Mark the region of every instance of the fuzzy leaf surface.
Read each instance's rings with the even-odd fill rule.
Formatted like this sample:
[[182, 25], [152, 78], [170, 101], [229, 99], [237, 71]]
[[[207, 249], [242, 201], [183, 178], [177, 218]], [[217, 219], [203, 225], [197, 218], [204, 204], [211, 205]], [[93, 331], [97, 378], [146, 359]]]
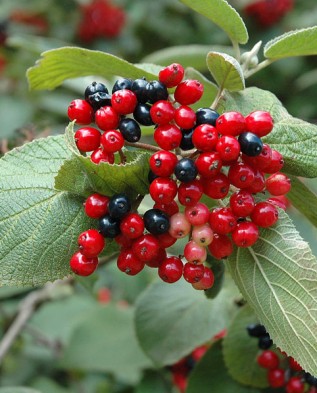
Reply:
[[227, 92], [218, 109], [220, 112], [227, 111], [239, 111], [245, 116], [251, 112], [257, 110], [270, 111], [274, 121], [274, 129], [269, 135], [263, 138], [264, 142], [269, 144], [274, 149], [282, 153], [285, 161], [283, 171], [296, 176], [311, 177], [317, 177], [317, 151], [316, 147], [317, 141], [317, 126], [291, 116], [282, 105], [275, 95], [267, 91], [252, 87], [239, 92], [233, 93]]
[[244, 44], [248, 42], [248, 32], [244, 23], [242, 19], [238, 13], [227, 1], [223, 0], [179, 0], [183, 3], [195, 11], [209, 19], [227, 33], [231, 40], [239, 43]]
[[228, 260], [229, 269], [242, 294], [261, 322], [265, 326], [276, 346], [297, 360], [304, 369], [313, 375], [317, 375], [317, 332], [316, 328], [317, 318], [317, 261], [307, 243], [302, 239], [286, 213], [279, 210], [280, 219], [274, 227], [261, 230], [259, 239], [254, 246], [247, 248], [238, 248]]
[[213, 77], [217, 83], [221, 90], [226, 89], [229, 91], [239, 91], [245, 89], [245, 83], [244, 79], [243, 72], [240, 65], [236, 59], [224, 53], [214, 52], [209, 52], [207, 55], [207, 65], [210, 72]]
[[280, 36], [273, 39], [266, 44], [264, 48], [264, 56], [270, 59], [278, 59], [287, 57], [300, 56], [317, 55], [317, 26], [313, 26], [315, 27], [311, 27], [288, 32]]
[[[232, 281], [228, 277], [222, 290], [216, 298], [212, 300], [206, 299], [205, 294], [195, 290], [186, 282], [182, 280], [171, 285], [163, 282], [155, 282], [140, 296], [137, 302], [135, 319], [137, 336], [140, 344], [145, 353], [159, 366], [169, 365], [174, 363], [184, 356], [189, 354], [196, 347], [211, 339], [213, 335], [224, 329], [232, 318], [236, 310], [234, 299], [238, 296], [238, 292]], [[199, 327], [199, 329], [193, 329], [193, 321]]]
[[0, 210], [0, 279], [1, 285], [19, 286], [38, 285], [66, 276], [70, 273], [69, 260], [76, 248], [78, 234], [89, 227], [92, 222], [85, 216], [82, 206], [82, 199], [64, 192], [56, 191], [54, 187], [54, 178], [65, 159], [69, 157], [69, 150], [65, 147], [64, 136], [55, 136], [37, 140], [9, 152], [0, 161], [0, 193], [1, 197]]
[[27, 71], [27, 75], [30, 88], [38, 90], [43, 89], [53, 89], [61, 85], [64, 80], [72, 78], [95, 75], [107, 78], [112, 76], [119, 75], [123, 77], [135, 78], [139, 78], [144, 76], [151, 79], [157, 77], [156, 74], [146, 71], [140, 66], [136, 66], [111, 54], [75, 47], [64, 47], [56, 49], [50, 50], [42, 53], [42, 58], [32, 67]]

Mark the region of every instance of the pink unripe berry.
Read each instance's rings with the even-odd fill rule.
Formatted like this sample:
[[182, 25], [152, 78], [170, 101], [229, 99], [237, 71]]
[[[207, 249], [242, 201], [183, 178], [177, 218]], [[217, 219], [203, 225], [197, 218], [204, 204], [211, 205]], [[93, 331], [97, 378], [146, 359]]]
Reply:
[[182, 213], [177, 213], [170, 217], [170, 227], [169, 232], [172, 237], [177, 238], [182, 238], [188, 235], [191, 229], [191, 225], [187, 220], [184, 214]]
[[213, 239], [214, 232], [208, 224], [203, 224], [205, 225], [194, 227], [192, 231], [192, 239], [199, 245], [205, 247], [212, 243]]
[[193, 264], [201, 264], [205, 261], [207, 257], [207, 253], [206, 248], [199, 245], [194, 241], [192, 240], [187, 243], [184, 248], [184, 256], [188, 262], [190, 262]]

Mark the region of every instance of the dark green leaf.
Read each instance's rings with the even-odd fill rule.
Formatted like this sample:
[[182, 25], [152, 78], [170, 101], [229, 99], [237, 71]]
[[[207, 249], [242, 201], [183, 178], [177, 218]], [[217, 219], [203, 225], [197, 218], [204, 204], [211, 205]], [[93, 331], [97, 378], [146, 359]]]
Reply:
[[207, 298], [213, 299], [218, 295], [222, 288], [224, 282], [225, 274], [225, 266], [223, 261], [217, 260], [209, 255], [207, 257], [207, 262], [212, 271], [213, 271], [215, 279], [214, 284], [210, 289], [204, 291]]

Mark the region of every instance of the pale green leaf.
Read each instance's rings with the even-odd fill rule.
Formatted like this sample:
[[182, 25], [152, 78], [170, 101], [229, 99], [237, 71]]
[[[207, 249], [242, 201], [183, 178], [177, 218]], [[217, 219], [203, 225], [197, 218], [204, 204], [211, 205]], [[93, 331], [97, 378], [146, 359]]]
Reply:
[[257, 362], [257, 356], [262, 352], [258, 346], [258, 339], [250, 337], [246, 328], [248, 325], [258, 323], [258, 321], [252, 309], [248, 306], [243, 306], [239, 311], [228, 328], [227, 334], [223, 340], [223, 353], [226, 366], [232, 378], [242, 384], [259, 388], [263, 388], [268, 386], [267, 374], [267, 370], [259, 366]]
[[76, 248], [78, 234], [91, 226], [92, 222], [85, 216], [81, 198], [54, 189], [54, 178], [63, 162], [68, 158], [70, 153], [66, 148], [63, 135], [38, 140], [15, 149], [6, 154], [0, 161], [0, 193], [1, 197], [0, 210], [0, 285], [14, 285], [18, 286], [37, 285], [63, 277], [70, 273], [69, 260]]
[[270, 59], [278, 59], [287, 57], [300, 56], [317, 55], [317, 26], [313, 26], [315, 27], [311, 27], [288, 32], [280, 36], [275, 38], [267, 43], [264, 48], [264, 56]]
[[183, 3], [195, 11], [204, 16], [212, 21], [228, 34], [231, 40], [245, 45], [248, 41], [248, 33], [245, 25], [242, 19], [236, 10], [224, 0], [179, 0]]
[[60, 367], [92, 372], [106, 372], [111, 373], [122, 381], [135, 384], [140, 378], [142, 369], [148, 368], [152, 365], [141, 350], [136, 339], [133, 324], [133, 310], [130, 308], [120, 308], [110, 305], [106, 307], [102, 306], [95, 306], [90, 312], [86, 312], [85, 319], [75, 330], [60, 362]]
[[282, 105], [275, 95], [267, 91], [252, 87], [236, 93], [231, 93], [227, 92], [218, 109], [220, 112], [227, 111], [238, 111], [246, 116], [251, 112], [257, 110], [269, 111], [273, 117], [274, 123], [274, 130], [268, 135], [262, 139], [274, 149], [282, 153], [285, 161], [283, 170], [295, 176], [312, 177], [317, 177], [317, 151], [316, 147], [317, 141], [317, 126], [291, 116]]
[[45, 393], [38, 390], [32, 389], [33, 388], [21, 387], [17, 386], [15, 387], [4, 387], [0, 388], [0, 393]]
[[217, 333], [225, 328], [234, 315], [236, 308], [234, 300], [238, 295], [237, 290], [228, 276], [224, 286], [218, 297], [212, 300], [206, 298], [203, 292], [194, 290], [191, 285], [182, 280], [172, 285], [161, 282], [155, 282], [141, 295], [136, 304], [136, 331], [141, 346], [147, 355], [158, 365], [168, 365], [174, 363], [184, 356], [188, 355], [193, 349], [209, 340]]
[[277, 347], [296, 359], [304, 369], [313, 375], [317, 375], [317, 260], [312, 254], [308, 244], [302, 240], [287, 214], [280, 210], [280, 217], [278, 222], [275, 226], [265, 229], [261, 229], [259, 240], [250, 248], [238, 248], [228, 260], [228, 264], [231, 274], [246, 300], [253, 309], [260, 321], [266, 328]]
[[118, 75], [124, 77], [134, 78], [145, 77], [152, 79], [157, 77], [156, 75], [148, 72], [143, 69], [113, 55], [103, 52], [74, 47], [64, 47], [47, 51], [42, 54], [42, 58], [32, 67], [27, 72], [30, 89], [53, 89], [61, 85], [63, 81], [67, 79], [92, 75], [101, 76], [107, 78]]
[[243, 72], [240, 65], [236, 59], [224, 53], [214, 52], [209, 52], [207, 55], [207, 65], [210, 72], [214, 79], [217, 83], [221, 90], [226, 89], [229, 91], [239, 91], [245, 89], [245, 83], [244, 79]]
[[[259, 393], [259, 391], [242, 385], [231, 378], [224, 363], [222, 348], [222, 341], [220, 340], [213, 344], [203, 357], [194, 368], [189, 377], [186, 393], [209, 393], [213, 392], [218, 393]], [[245, 352], [241, 352], [241, 357], [245, 356]]]

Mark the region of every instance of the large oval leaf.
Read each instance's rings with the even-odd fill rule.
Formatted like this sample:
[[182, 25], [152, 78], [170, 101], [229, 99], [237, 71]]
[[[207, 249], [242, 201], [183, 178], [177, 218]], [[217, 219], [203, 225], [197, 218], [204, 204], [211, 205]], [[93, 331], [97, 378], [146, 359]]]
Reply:
[[136, 66], [111, 54], [106, 53], [99, 51], [94, 51], [86, 49], [73, 47], [64, 47], [47, 51], [42, 54], [42, 58], [32, 67], [27, 71], [27, 75], [29, 83], [31, 89], [53, 89], [59, 86], [65, 79], [94, 75], [101, 76], [106, 78], [117, 75], [124, 77], [134, 78], [145, 77], [152, 79], [158, 76], [143, 69], [142, 66]]
[[234, 41], [243, 44], [247, 43], [248, 39], [248, 33], [245, 25], [242, 19], [236, 10], [224, 0], [181, 0], [181, 2], [212, 21], [228, 34], [232, 41]]
[[205, 294], [194, 290], [189, 284], [182, 280], [172, 285], [161, 282], [154, 282], [140, 297], [136, 306], [136, 330], [140, 344], [147, 355], [158, 365], [166, 365], [174, 363], [184, 356], [189, 354], [196, 347], [211, 339], [213, 335], [224, 329], [232, 318], [236, 309], [234, 298], [239, 295], [235, 286], [228, 277], [224, 286], [218, 297], [213, 300], [206, 299]]
[[273, 227], [261, 230], [260, 238], [252, 248], [237, 248], [233, 255], [229, 257], [228, 264], [231, 274], [248, 303], [252, 307], [262, 324], [264, 324], [275, 344], [289, 355], [294, 357], [304, 369], [313, 375], [317, 375], [317, 260], [313, 255], [307, 243], [302, 240], [291, 221], [284, 212], [280, 210], [280, 218], [277, 224]]
[[209, 52], [207, 55], [207, 65], [210, 72], [213, 77], [217, 83], [221, 90], [226, 89], [229, 91], [239, 91], [245, 89], [245, 83], [244, 79], [243, 72], [240, 65], [236, 59], [224, 53], [214, 52]]
[[298, 56], [317, 55], [317, 26], [313, 26], [315, 27], [306, 28], [288, 32], [280, 36], [275, 38], [267, 43], [264, 48], [264, 56], [270, 59], [276, 59], [288, 57]]
[[64, 136], [56, 136], [38, 140], [15, 149], [5, 155], [0, 161], [0, 275], [0, 285], [40, 285], [48, 281], [62, 278], [70, 273], [69, 260], [76, 247], [78, 234], [91, 226], [92, 222], [85, 215], [82, 206], [82, 199], [54, 189], [54, 178], [65, 159], [69, 157], [69, 150], [65, 147]]
[[265, 110], [270, 112], [274, 120], [274, 129], [264, 140], [269, 145], [283, 154], [285, 162], [283, 170], [296, 176], [313, 177], [317, 177], [317, 151], [316, 147], [317, 141], [317, 126], [291, 116], [282, 105], [275, 95], [267, 91], [252, 87], [236, 93], [226, 93], [224, 99], [221, 101], [219, 111], [225, 111], [236, 110], [246, 115], [255, 110]]

